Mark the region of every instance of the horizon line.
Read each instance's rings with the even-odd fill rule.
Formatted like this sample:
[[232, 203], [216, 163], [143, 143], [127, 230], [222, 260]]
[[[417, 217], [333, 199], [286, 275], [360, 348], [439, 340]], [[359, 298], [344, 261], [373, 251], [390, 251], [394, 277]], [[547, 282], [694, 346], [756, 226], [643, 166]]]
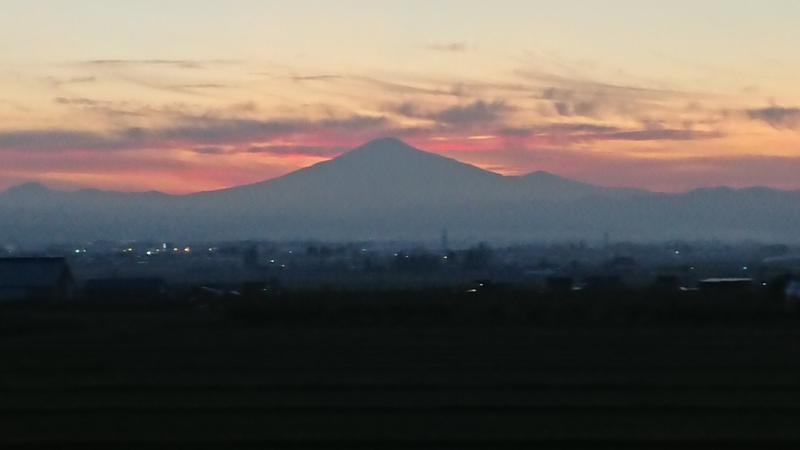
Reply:
[[103, 189], [91, 186], [77, 187], [73, 189], [54, 187], [45, 182], [38, 180], [23, 181], [0, 191], [1, 196], [18, 189], [28, 187], [40, 187], [52, 192], [69, 193], [77, 193], [90, 191], [107, 193], [126, 194], [155, 194], [173, 197], [183, 197], [232, 190], [274, 181], [323, 164], [336, 160], [356, 151], [382, 141], [395, 142], [403, 145], [418, 152], [450, 160], [508, 179], [519, 179], [539, 174], [553, 176], [568, 181], [583, 184], [600, 189], [623, 190], [638, 191], [642, 193], [670, 195], [684, 195], [699, 191], [716, 190], [722, 190], [743, 191], [759, 189], [787, 193], [800, 192], [800, 189], [783, 189], [760, 185], [753, 185], [738, 187], [726, 185], [700, 186], [678, 191], [663, 191], [631, 186], [612, 186], [599, 184], [561, 175], [552, 171], [536, 170], [518, 175], [508, 175], [451, 157], [428, 151], [412, 145], [399, 138], [391, 136], [387, 136], [373, 139], [327, 159], [293, 170], [285, 174], [252, 182], [206, 190], [193, 191], [182, 193], [174, 193], [158, 190], [123, 190]]

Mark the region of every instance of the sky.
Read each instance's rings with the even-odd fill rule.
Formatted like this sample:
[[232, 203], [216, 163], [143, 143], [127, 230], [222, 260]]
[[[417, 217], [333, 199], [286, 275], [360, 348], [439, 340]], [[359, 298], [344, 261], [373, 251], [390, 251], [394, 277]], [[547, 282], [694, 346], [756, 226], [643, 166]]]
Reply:
[[674, 192], [716, 186], [800, 189], [800, 124], [800, 1], [701, 0], [523, 1], [424, 0], [382, 1], [120, 0], [2, 0], [0, 10], [0, 189], [35, 180], [53, 187], [187, 193], [228, 187], [270, 179], [333, 157], [376, 137], [396, 136], [418, 147], [507, 175], [517, 175], [542, 170], [594, 184]]

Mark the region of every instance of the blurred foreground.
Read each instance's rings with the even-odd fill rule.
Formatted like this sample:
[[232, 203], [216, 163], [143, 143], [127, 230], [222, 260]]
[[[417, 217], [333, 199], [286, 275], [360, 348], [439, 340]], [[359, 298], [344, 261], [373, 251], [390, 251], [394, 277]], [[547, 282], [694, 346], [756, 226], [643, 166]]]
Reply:
[[800, 359], [800, 319], [782, 303], [757, 298], [721, 299], [706, 298], [680, 299], [625, 295], [531, 299], [513, 291], [476, 295], [430, 292], [374, 294], [324, 293], [282, 296], [278, 299], [213, 303], [76, 303], [4, 305], [0, 311], [0, 436], [1, 448], [222, 448], [405, 448], [581, 448], [599, 445], [616, 448], [796, 447], [800, 442]]

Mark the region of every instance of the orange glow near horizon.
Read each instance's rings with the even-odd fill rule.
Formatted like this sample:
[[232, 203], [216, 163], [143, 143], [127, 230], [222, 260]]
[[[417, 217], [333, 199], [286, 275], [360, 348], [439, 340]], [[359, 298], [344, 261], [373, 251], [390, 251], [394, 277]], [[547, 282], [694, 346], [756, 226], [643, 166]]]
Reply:
[[[69, 21], [58, 9], [32, 8], [20, 0], [10, 0], [0, 21], [0, 42], [28, 42], [5, 49], [0, 76], [0, 190], [34, 180], [59, 188], [94, 188], [129, 191], [156, 190], [180, 194], [231, 187], [271, 179], [337, 156], [374, 138], [395, 136], [419, 148], [509, 176], [542, 170], [597, 185], [633, 187], [672, 192], [719, 185], [800, 188], [800, 89], [796, 82], [800, 66], [793, 47], [800, 37], [796, 23], [797, 2], [779, 1], [775, 8], [743, 6], [717, 0], [692, 5], [692, 14], [679, 7], [659, 6], [658, 18], [644, 2], [614, 2], [597, 11], [560, 2], [543, 7], [532, 2], [510, 2], [507, 10], [482, 2], [425, 2], [411, 0], [401, 8], [377, 3], [353, 5], [251, 2], [241, 11], [203, 0], [114, 9], [95, 2], [73, 5]], [[422, 23], [425, 33], [409, 36], [409, 25]], [[218, 34], [220, 20], [231, 33]], [[706, 17], [720, 18], [711, 26]]]

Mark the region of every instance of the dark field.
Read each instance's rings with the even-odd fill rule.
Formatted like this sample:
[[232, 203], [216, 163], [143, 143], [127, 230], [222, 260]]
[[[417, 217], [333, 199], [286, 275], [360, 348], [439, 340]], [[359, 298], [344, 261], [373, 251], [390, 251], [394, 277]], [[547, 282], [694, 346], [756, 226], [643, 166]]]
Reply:
[[772, 311], [744, 307], [726, 314], [667, 314], [663, 311], [603, 310], [569, 321], [565, 311], [501, 308], [487, 302], [454, 319], [451, 306], [419, 309], [352, 306], [334, 310], [297, 307], [267, 308], [252, 305], [219, 307], [149, 306], [5, 307], [0, 312], [0, 448], [229, 448], [354, 449], [575, 448], [799, 448], [800, 432], [800, 322]]

